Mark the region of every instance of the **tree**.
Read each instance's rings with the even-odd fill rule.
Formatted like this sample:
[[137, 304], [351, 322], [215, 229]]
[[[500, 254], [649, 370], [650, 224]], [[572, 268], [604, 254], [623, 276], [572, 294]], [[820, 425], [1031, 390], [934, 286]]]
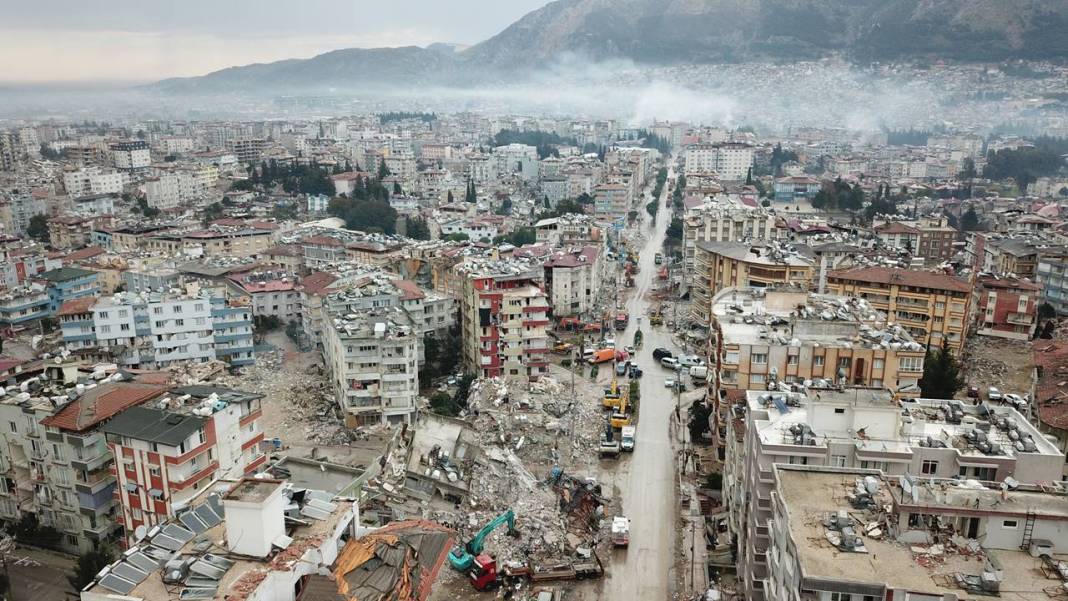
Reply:
[[1037, 315], [1039, 319], [1053, 319], [1056, 315], [1056, 310], [1049, 302], [1044, 302], [1037, 307]]
[[149, 206], [146, 199], [139, 197], [137, 200], [137, 207], [144, 216], [149, 219], [157, 217], [162, 212], [158, 208]]
[[496, 214], [504, 216], [511, 215], [513, 206], [513, 201], [509, 198], [505, 198], [502, 202], [499, 208], [497, 209]]
[[453, 396], [451, 396], [446, 392], [438, 392], [429, 398], [431, 411], [437, 414], [452, 417], [459, 415], [460, 409]]
[[753, 185], [753, 171], [751, 166], [750, 166], [747, 171], [745, 185]]
[[296, 219], [297, 215], [297, 204], [293, 202], [281, 204], [276, 204], [272, 209], [272, 217], [280, 221], [283, 221]]
[[391, 174], [389, 169], [384, 160], [379, 163], [377, 175], [379, 181], [383, 180]]
[[80, 555], [76, 565], [74, 574], [68, 577], [68, 579], [75, 590], [80, 590], [93, 581], [96, 575], [105, 567], [111, 564], [114, 559], [114, 554], [110, 546], [102, 545]]
[[958, 175], [958, 179], [972, 179], [977, 177], [977, 172], [975, 162], [971, 157], [967, 157], [962, 162], [962, 168]]
[[27, 235], [34, 239], [47, 244], [50, 240], [50, 234], [48, 228], [48, 217], [43, 214], [31, 217], [26, 231]]
[[683, 224], [681, 219], [677, 217], [673, 217], [666, 231], [666, 245], [671, 246], [681, 244], [683, 232]]
[[974, 207], [972, 205], [961, 217], [960, 222], [961, 230], [965, 232], [977, 230], [979, 225], [979, 219]]
[[761, 202], [761, 206], [767, 208], [771, 206], [771, 201], [765, 198]]
[[565, 199], [558, 202], [555, 209], [545, 212], [540, 215], [542, 219], [547, 218], [558, 217], [567, 214], [585, 214], [585, 210], [584, 206], [571, 199]]
[[710, 407], [705, 402], [694, 402], [689, 409], [689, 418], [688, 426], [691, 443], [696, 443], [702, 440], [704, 434], [710, 430], [709, 418], [712, 412]]
[[948, 345], [944, 343], [942, 349], [928, 349], [924, 362], [924, 372], [919, 384], [923, 398], [951, 399], [954, 395], [964, 384], [959, 364]]
[[222, 218], [225, 212], [223, 207], [220, 203], [216, 202], [211, 204], [202, 211], [202, 222], [205, 226], [215, 220]]
[[380, 232], [390, 234], [395, 232], [397, 217], [397, 212], [389, 204], [376, 200], [371, 201], [356, 201], [345, 217], [346, 228], [369, 232]]
[[516, 247], [532, 244], [536, 241], [536, 233], [533, 227], [518, 227], [507, 235], [497, 237], [498, 242], [506, 242]]
[[460, 232], [446, 235], [443, 239], [449, 242], [460, 242], [467, 241], [470, 239], [469, 235], [465, 233]]
[[465, 202], [472, 203], [477, 203], [477, 191], [474, 183], [472, 180], [468, 180], [467, 189], [465, 195]]
[[402, 195], [403, 193], [402, 189], [399, 182], [394, 180], [393, 185], [393, 190], [392, 190], [394, 195]]
[[408, 237], [417, 240], [430, 240], [431, 234], [429, 227], [425, 219], [406, 217], [406, 232]]

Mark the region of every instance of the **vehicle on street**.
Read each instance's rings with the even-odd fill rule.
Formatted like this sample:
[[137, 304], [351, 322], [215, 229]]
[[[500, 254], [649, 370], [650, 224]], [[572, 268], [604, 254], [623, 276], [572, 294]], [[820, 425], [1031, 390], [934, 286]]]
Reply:
[[589, 357], [588, 362], [591, 364], [596, 364], [608, 362], [614, 360], [616, 357], [615, 349], [607, 348], [595, 352]]
[[629, 322], [629, 317], [628, 313], [624, 312], [620, 312], [616, 317], [614, 326], [617, 331], [625, 330]]
[[624, 351], [628, 353], [631, 357], [636, 355], [636, 348], [633, 346], [624, 346]]
[[673, 353], [669, 350], [662, 348], [657, 348], [653, 350], [652, 355], [654, 359], [658, 361], [666, 357], [672, 357]]
[[628, 376], [633, 379], [634, 378], [641, 378], [643, 374], [642, 369], [635, 363], [630, 363], [629, 368]]
[[636, 441], [636, 426], [626, 426], [621, 429], [620, 439], [621, 437], [621, 450], [625, 452], [632, 452], [634, 449]]
[[665, 381], [665, 387], [680, 391], [685, 391], [686, 389], [685, 384], [680, 380], [673, 378], [666, 378]]
[[1003, 399], [1002, 393], [995, 387], [992, 386], [987, 389], [987, 396], [988, 400], [993, 401], [999, 401]]
[[627, 547], [629, 544], [629, 536], [630, 520], [622, 516], [614, 516], [612, 520], [611, 533], [611, 538], [612, 542], [615, 547]]
[[703, 365], [704, 361], [700, 357], [696, 355], [680, 355], [676, 358], [679, 364], [685, 367], [689, 367]]
[[663, 257], [661, 253], [656, 253], [654, 257], [654, 264], [659, 265], [663, 263]]
[[977, 386], [968, 386], [967, 397], [972, 398], [978, 399], [980, 396], [980, 392]]
[[692, 381], [695, 385], [704, 385], [708, 376], [708, 368], [704, 365], [697, 365], [689, 368], [689, 374]]
[[622, 362], [618, 362], [616, 366], [616, 374], [620, 376], [626, 375], [628, 372], [628, 362], [624, 361]]
[[668, 369], [674, 370], [679, 367], [679, 362], [675, 358], [668, 356], [660, 359], [661, 366]]

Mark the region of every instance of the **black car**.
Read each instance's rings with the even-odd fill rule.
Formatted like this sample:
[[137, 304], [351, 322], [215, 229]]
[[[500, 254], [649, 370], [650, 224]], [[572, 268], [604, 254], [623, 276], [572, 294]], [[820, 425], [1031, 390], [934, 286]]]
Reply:
[[667, 349], [661, 348], [657, 348], [653, 350], [652, 355], [655, 361], [659, 361], [663, 358], [668, 357], [672, 357], [673, 353]]

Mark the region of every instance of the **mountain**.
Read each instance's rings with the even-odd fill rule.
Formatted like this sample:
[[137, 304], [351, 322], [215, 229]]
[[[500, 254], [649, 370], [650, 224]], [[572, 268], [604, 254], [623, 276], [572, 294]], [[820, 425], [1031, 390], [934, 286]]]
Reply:
[[1064, 0], [557, 0], [523, 17], [492, 38], [468, 48], [436, 43], [427, 48], [413, 47], [338, 50], [308, 59], [233, 67], [198, 77], [164, 80], [153, 87], [164, 92], [207, 93], [262, 90], [359, 89], [378, 86], [470, 83], [491, 78], [508, 81], [525, 69], [535, 69], [569, 55], [592, 60], [624, 59], [647, 64], [665, 64], [816, 59], [832, 55], [865, 62], [913, 59], [943, 59], [969, 62], [1068, 58], [1068, 3]]
[[628, 59], [642, 63], [695, 63], [820, 58], [833, 53], [860, 60], [890, 60], [925, 57], [967, 61], [1068, 57], [1068, 3], [1061, 0], [559, 0], [527, 15], [494, 37], [469, 49], [469, 58], [499, 66], [535, 65], [568, 52], [595, 59]]

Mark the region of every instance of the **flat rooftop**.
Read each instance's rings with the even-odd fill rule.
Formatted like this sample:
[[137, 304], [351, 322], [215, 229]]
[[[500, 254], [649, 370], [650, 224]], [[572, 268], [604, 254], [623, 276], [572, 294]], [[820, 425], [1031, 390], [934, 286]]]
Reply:
[[280, 480], [268, 479], [260, 479], [246, 478], [237, 482], [222, 498], [225, 502], [227, 500], [249, 503], [261, 503], [269, 498], [275, 491], [284, 486], [284, 482]]
[[712, 313], [722, 329], [724, 339], [729, 344], [807, 346], [858, 347], [889, 350], [922, 352], [923, 348], [901, 327], [888, 325], [886, 316], [872, 307], [866, 300], [860, 298], [819, 294], [790, 290], [769, 290], [742, 288], [728, 288], [716, 295], [712, 302]]
[[[825, 519], [841, 510], [852, 516], [858, 513], [846, 499], [862, 475], [857, 473], [798, 470], [781, 467], [776, 470], [779, 493], [788, 514], [789, 533], [795, 546], [802, 580], [823, 580], [869, 584], [892, 589], [932, 595], [952, 594], [961, 599], [991, 599], [957, 587], [954, 583], [957, 574], [978, 576], [982, 574], [985, 562], [973, 556], [947, 553], [939, 557], [939, 561], [920, 564], [909, 545], [890, 539], [861, 535], [866, 553], [843, 552], [831, 545], [826, 538]], [[1041, 560], [1021, 551], [984, 551], [995, 557], [1005, 571], [999, 598], [1012, 601], [1050, 599], [1042, 590], [1058, 584], [1042, 575]], [[874, 500], [881, 505], [890, 503], [892, 486], [883, 480]]]

